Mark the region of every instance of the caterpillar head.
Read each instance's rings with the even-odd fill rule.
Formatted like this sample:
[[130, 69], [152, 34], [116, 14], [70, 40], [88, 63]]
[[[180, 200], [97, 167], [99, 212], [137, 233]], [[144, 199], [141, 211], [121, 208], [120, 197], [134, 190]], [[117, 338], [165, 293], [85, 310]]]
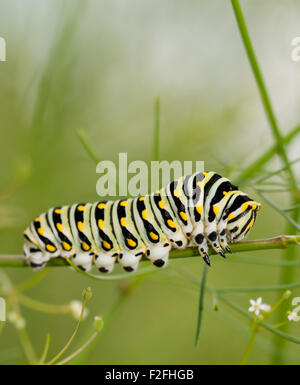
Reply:
[[254, 201], [246, 195], [242, 193], [238, 193], [238, 197], [234, 201], [232, 205], [227, 210], [229, 213], [227, 217], [227, 236], [229, 241], [234, 242], [238, 242], [245, 238], [254, 225], [257, 215], [257, 213], [261, 207], [260, 203]]

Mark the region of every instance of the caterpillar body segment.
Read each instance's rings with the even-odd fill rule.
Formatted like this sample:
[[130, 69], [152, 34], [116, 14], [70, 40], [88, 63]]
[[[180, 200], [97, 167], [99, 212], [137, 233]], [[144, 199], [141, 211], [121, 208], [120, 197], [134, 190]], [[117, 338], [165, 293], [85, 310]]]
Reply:
[[161, 229], [168, 239], [168, 243], [171, 243], [172, 247], [177, 248], [183, 248], [187, 245], [186, 236], [183, 231], [179, 224], [174, 219], [173, 211], [171, 207], [167, 196], [165, 190], [164, 190], [151, 194], [150, 199], [151, 205], [153, 209], [154, 214], [158, 221]]
[[227, 179], [213, 172], [200, 172], [174, 180], [165, 187], [149, 195], [131, 199], [75, 204], [71, 206], [59, 206], [51, 209], [37, 217], [25, 231], [24, 256], [32, 268], [41, 268], [53, 257], [71, 258], [75, 264], [88, 272], [94, 264], [101, 273], [111, 273], [117, 261], [128, 272], [137, 270], [142, 257], [146, 257], [157, 267], [167, 266], [169, 253], [172, 248], [183, 249], [192, 245], [197, 245], [201, 255], [206, 263], [210, 264], [209, 251], [210, 247], [223, 257], [230, 251], [229, 243], [241, 241], [253, 227], [260, 205], [242, 192]]
[[133, 199], [128, 199], [115, 202], [112, 211], [112, 217], [114, 225], [115, 235], [118, 241], [120, 250], [119, 258], [119, 262], [124, 269], [129, 272], [134, 271], [138, 268], [139, 262], [141, 258], [146, 252], [146, 246], [138, 233], [133, 215], [133, 206], [134, 202]]
[[136, 215], [134, 216], [136, 223], [138, 231], [141, 235], [143, 241], [147, 248], [146, 253], [147, 258], [149, 258], [152, 263], [158, 267], [161, 267], [167, 264], [169, 254], [171, 247], [170, 241], [166, 235], [162, 230], [157, 220], [152, 208], [151, 201], [151, 197], [148, 196], [144, 197], [140, 197], [135, 199], [135, 207], [134, 205]]
[[92, 230], [92, 234], [95, 241], [96, 247], [94, 257], [94, 262], [99, 271], [103, 273], [108, 273], [112, 271], [114, 267], [115, 261], [119, 258], [120, 254], [120, 248], [118, 243], [115, 238], [111, 219], [113, 204], [115, 202], [109, 201], [105, 201], [101, 202], [95, 202], [91, 210], [91, 217], [90, 221]]

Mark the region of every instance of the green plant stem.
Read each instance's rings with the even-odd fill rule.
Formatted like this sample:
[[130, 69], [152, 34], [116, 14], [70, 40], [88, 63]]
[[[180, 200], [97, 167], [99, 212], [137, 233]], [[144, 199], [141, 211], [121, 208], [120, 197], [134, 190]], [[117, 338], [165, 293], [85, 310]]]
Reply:
[[28, 290], [36, 285], [43, 279], [44, 279], [48, 272], [47, 268], [44, 269], [40, 271], [29, 279], [14, 286], [14, 290], [15, 288], [18, 292], [22, 292]]
[[3, 332], [5, 326], [5, 322], [1, 321], [0, 322], [0, 335], [1, 337], [1, 333]]
[[257, 335], [257, 327], [256, 323], [254, 323], [251, 338], [245, 353], [241, 361], [241, 365], [246, 365], [249, 359], [251, 353], [252, 353], [254, 346]]
[[[284, 139], [281, 134], [271, 103], [265, 84], [250, 38], [242, 11], [238, 0], [231, 0], [233, 8], [242, 38], [254, 76], [256, 80], [257, 84], [267, 117], [271, 127], [276, 143], [276, 150], [282, 158], [290, 177], [291, 185], [293, 188], [293, 204], [296, 205], [299, 203], [299, 190], [296, 178], [286, 152]], [[281, 277], [281, 284], [287, 284], [292, 282], [295, 276], [295, 268], [283, 267]], [[275, 339], [277, 346], [275, 352], [273, 362], [278, 364], [282, 362], [282, 354], [285, 342], [283, 339]], [[299, 210], [294, 211], [293, 219], [286, 215], [286, 219], [289, 221], [288, 229], [288, 233], [294, 231], [293, 226], [299, 230], [298, 224], [299, 216]], [[296, 251], [292, 249], [287, 249], [285, 256], [285, 260], [290, 261], [294, 261], [296, 258]], [[287, 309], [283, 308], [281, 314]], [[273, 204], [273, 209], [277, 206]], [[248, 175], [251, 170], [249, 167]], [[284, 212], [280, 211], [283, 216]], [[286, 326], [286, 331], [289, 326]]]
[[[240, 242], [235, 244], [231, 244], [230, 247], [233, 253], [251, 251], [267, 250], [278, 249], [285, 249], [291, 246], [300, 245], [300, 235], [289, 236], [287, 235], [282, 235], [272, 238]], [[28, 267], [27, 263], [22, 255], [0, 255], [0, 267]], [[172, 250], [170, 254], [170, 259], [178, 259], [195, 257], [199, 257], [199, 253], [197, 248], [192, 247], [184, 250]], [[49, 261], [47, 265], [49, 267], [54, 267], [69, 266], [68, 262], [64, 259], [60, 258], [54, 258]], [[124, 273], [124, 277], [128, 278], [129, 276], [133, 276], [134, 273], [130, 274]], [[216, 254], [212, 249], [210, 254], [214, 255]], [[122, 277], [121, 273], [118, 278], [119, 279], [123, 278]]]
[[296, 261], [276, 260], [271, 260], [266, 258], [260, 257], [251, 257], [234, 255], [229, 259], [227, 260], [231, 263], [256, 265], [267, 266], [280, 267], [284, 266], [289, 267], [295, 267], [299, 269], [300, 267], [300, 261]]
[[196, 348], [199, 345], [200, 335], [202, 323], [203, 314], [204, 306], [204, 301], [206, 284], [208, 269], [208, 268], [207, 264], [204, 264], [204, 265], [201, 282], [200, 287], [199, 303], [198, 314], [196, 332], [195, 344]]
[[[278, 365], [283, 363], [283, 354], [285, 343], [285, 341], [279, 338], [275, 337], [275, 343], [276, 349], [273, 354], [272, 361], [273, 365]], [[281, 271], [280, 282], [282, 284], [288, 284], [294, 281], [296, 273], [296, 269], [290, 269], [284, 266]], [[292, 250], [287, 249], [284, 258], [285, 261], [292, 262], [299, 261], [299, 253], [297, 253], [297, 250]], [[287, 313], [288, 309], [288, 304], [289, 303], [285, 302], [282, 307], [276, 318], [277, 322], [280, 322], [281, 318]], [[292, 221], [299, 221], [299, 208], [293, 212]], [[287, 231], [293, 231], [293, 224], [288, 222]], [[289, 324], [288, 323], [283, 327], [283, 331], [287, 332], [289, 328]]]
[[84, 271], [74, 264], [71, 260], [67, 258], [66, 260], [70, 266], [71, 266], [79, 273], [83, 275], [88, 278], [90, 278], [96, 280], [116, 280], [130, 278], [139, 276], [143, 276], [152, 273], [159, 271], [153, 266], [147, 266], [138, 270], [138, 271], [131, 273], [126, 273], [114, 275], [95, 275]]
[[286, 212], [295, 211], [295, 210], [300, 209], [300, 204], [295, 204], [297, 205], [294, 205], [285, 209], [282, 209]]
[[[294, 218], [290, 216], [274, 202], [268, 197], [265, 194], [258, 190], [256, 190], [259, 195], [273, 208], [289, 222], [290, 226], [289, 225], [288, 230], [290, 233], [294, 232], [294, 229], [297, 229], [299, 232], [300, 230], [300, 225]], [[294, 215], [293, 216], [297, 218], [298, 221], [298, 216]]]
[[[265, 164], [269, 161], [277, 154], [278, 150], [278, 147], [275, 143], [275, 145], [265, 152], [257, 159], [242, 172], [236, 180], [237, 185], [244, 185], [247, 180], [251, 178], [258, 172], [262, 169]], [[283, 143], [286, 145], [290, 143], [300, 132], [300, 126], [297, 126], [288, 134], [284, 137], [283, 138]]]
[[280, 285], [269, 286], [249, 287], [239, 287], [216, 289], [217, 294], [242, 293], [258, 292], [260, 293], [264, 292], [281, 291], [289, 290], [293, 289], [300, 288], [300, 282], [295, 283]]
[[25, 327], [23, 328], [17, 328], [17, 331], [21, 345], [29, 363], [29, 364], [34, 365], [37, 363], [37, 358], [33, 347], [30, 340], [29, 336], [28, 336], [26, 328]]
[[89, 357], [98, 346], [104, 333], [108, 331], [112, 323], [115, 316], [122, 306], [126, 303], [126, 299], [130, 296], [132, 292], [137, 286], [141, 284], [145, 278], [145, 276], [136, 278], [130, 281], [125, 281], [126, 287], [119, 287], [119, 292], [115, 300], [110, 307], [105, 313], [103, 317], [106, 326], [103, 330], [103, 332], [99, 333], [96, 337], [94, 343], [90, 345], [76, 356], [72, 360], [71, 365], [81, 365], [87, 362]]
[[39, 363], [41, 365], [43, 365], [45, 362], [49, 351], [50, 343], [51, 337], [50, 339], [50, 334], [47, 334], [45, 346], [40, 360]]
[[154, 106], [154, 131], [153, 150], [153, 161], [158, 161], [159, 159], [159, 142], [160, 122], [160, 98], [158, 95], [155, 99]]
[[275, 329], [281, 328], [290, 322], [288, 321], [290, 320], [286, 320], [282, 322], [274, 325], [272, 327]]
[[[272, 177], [277, 175], [281, 173], [287, 169], [287, 166], [285, 166], [281, 168], [272, 172], [270, 172], [254, 180], [254, 183], [259, 184]], [[300, 160], [300, 158], [298, 158], [294, 160], [290, 162], [289, 161], [289, 165], [292, 165], [298, 163]]]
[[273, 109], [270, 98], [268, 94], [264, 80], [258, 62], [250, 37], [246, 24], [245, 19], [238, 0], [231, 0], [236, 19], [245, 49], [253, 72], [267, 117], [275, 140], [277, 144], [277, 148], [278, 152], [287, 168], [293, 186], [296, 192], [297, 190], [297, 182], [288, 158], [286, 151], [284, 142]]
[[[300, 339], [278, 330], [273, 328], [272, 326], [263, 321], [257, 319], [251, 314], [247, 311], [236, 304], [232, 302], [222, 294], [220, 289], [218, 290], [206, 284], [206, 288], [213, 296], [217, 293], [219, 300], [226, 304], [234, 310], [238, 312], [247, 318], [252, 321], [256, 320], [257, 324], [275, 335], [280, 337], [288, 341], [296, 344], [300, 344]], [[201, 281], [198, 277], [191, 273], [182, 269], [179, 272], [186, 276], [189, 280], [197, 285], [199, 285]]]
[[77, 130], [77, 132], [76, 132], [79, 139], [84, 148], [94, 162], [97, 164], [100, 162], [100, 159], [93, 149], [91, 143], [90, 145], [89, 140], [84, 130]]
[[20, 293], [17, 293], [17, 298], [20, 304], [30, 309], [40, 312], [50, 314], [69, 314], [70, 312], [70, 306], [68, 305], [53, 305], [41, 302], [28, 297]]
[[[266, 323], [258, 320], [257, 324], [270, 332], [275, 335], [285, 340], [296, 344], [300, 344], [300, 339], [287, 334], [283, 332], [273, 328], [273, 327]], [[233, 303], [225, 297], [223, 295], [219, 295], [219, 299], [230, 307], [234, 310], [245, 316], [247, 318], [254, 321], [254, 317], [248, 312], [239, 306]], [[207, 286], [207, 289], [212, 290], [212, 289]]]
[[76, 357], [81, 353], [95, 340], [99, 333], [99, 331], [95, 331], [87, 342], [81, 347], [73, 353], [67, 357], [63, 360], [57, 363], [56, 365], [60, 365], [58, 366], [64, 365], [69, 362]]
[[83, 320], [85, 310], [87, 301], [83, 301], [82, 306], [82, 310], [80, 316], [80, 318], [73, 334], [67, 343], [61, 351], [46, 365], [52, 365], [56, 363], [63, 355], [69, 348], [73, 342], [78, 333], [80, 327]]

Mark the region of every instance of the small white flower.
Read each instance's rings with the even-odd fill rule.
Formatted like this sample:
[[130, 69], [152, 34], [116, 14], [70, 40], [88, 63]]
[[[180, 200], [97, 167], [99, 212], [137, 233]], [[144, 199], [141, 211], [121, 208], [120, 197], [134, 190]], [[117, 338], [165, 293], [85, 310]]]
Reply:
[[[82, 310], [82, 302], [77, 300], [73, 300], [75, 301], [71, 301], [70, 304], [69, 304], [72, 316], [77, 320], [79, 321]], [[83, 319], [85, 319], [88, 314], [88, 309], [86, 308], [84, 312]]]
[[272, 306], [265, 304], [262, 303], [262, 299], [260, 296], [256, 301], [252, 299], [250, 299], [250, 301], [251, 307], [247, 310], [252, 313], [253, 313], [257, 316], [259, 316], [261, 312], [265, 312], [266, 313], [270, 312]]
[[26, 326], [26, 322], [24, 318], [20, 316], [20, 314], [14, 311], [11, 311], [8, 315], [8, 319], [16, 328], [17, 329], [24, 329]]
[[17, 312], [13, 311], [12, 311], [8, 313], [8, 319], [11, 323], [15, 324], [13, 323], [16, 323], [19, 316]]
[[26, 325], [26, 322], [24, 318], [20, 317], [16, 322], [15, 325], [16, 329], [25, 329]]
[[299, 317], [297, 313], [294, 311], [289, 311], [288, 314], [288, 320], [292, 322], [297, 322], [299, 321]]

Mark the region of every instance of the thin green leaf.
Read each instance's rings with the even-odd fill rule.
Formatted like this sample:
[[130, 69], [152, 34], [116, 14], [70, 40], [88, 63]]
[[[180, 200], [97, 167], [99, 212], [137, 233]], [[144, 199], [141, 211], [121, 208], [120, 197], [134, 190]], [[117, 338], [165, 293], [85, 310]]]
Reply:
[[289, 163], [289, 160], [286, 151], [282, 134], [281, 133], [277, 121], [265, 83], [254, 49], [248, 30], [243, 13], [240, 6], [239, 0], [231, 0], [232, 6], [247, 55], [254, 75], [265, 111], [267, 117], [275, 140], [277, 144], [278, 152], [287, 168], [292, 184], [295, 190], [297, 189], [297, 180]]
[[298, 158], [294, 160], [289, 162], [288, 165], [286, 165], [283, 167], [277, 170], [266, 174], [258, 178], [253, 182], [257, 184], [261, 183], [266, 180], [281, 173], [287, 169], [288, 167], [297, 163], [300, 161], [300, 158]]
[[282, 209], [274, 202], [262, 192], [261, 191], [256, 189], [257, 193], [273, 208], [281, 215], [291, 224], [298, 230], [300, 230], [300, 224], [299, 224], [285, 212], [286, 211]]
[[91, 274], [86, 272], [82, 270], [77, 266], [69, 259], [67, 257], [67, 262], [78, 272], [89, 278], [96, 280], [119, 280], [131, 278], [138, 276], [141, 276], [152, 273], [159, 270], [151, 265], [152, 266], [147, 266], [143, 268], [142, 268], [136, 272], [130, 273], [126, 273], [115, 275], [108, 276], [96, 275]]
[[201, 329], [203, 316], [204, 305], [204, 301], [206, 284], [208, 268], [207, 264], [204, 264], [204, 265], [201, 282], [200, 287], [199, 304], [198, 313], [197, 326], [196, 331], [195, 346], [197, 347], [199, 343]]
[[49, 350], [51, 338], [49, 333], [46, 338], [46, 341], [43, 353], [42, 354], [41, 358], [39, 362], [39, 363], [43, 365], [45, 362], [46, 361]]
[[93, 149], [91, 143], [90, 145], [89, 140], [84, 130], [77, 130], [76, 133], [81, 143], [93, 161], [97, 164], [100, 162], [100, 159]]
[[[278, 152], [278, 148], [277, 143], [267, 150], [257, 159], [245, 169], [244, 169], [236, 180], [237, 185], [243, 185], [263, 168], [263, 166], [273, 158]], [[300, 125], [292, 129], [290, 133], [286, 135], [283, 139], [283, 143], [286, 145], [290, 143], [300, 132]]]
[[158, 95], [155, 99], [154, 106], [154, 132], [153, 151], [153, 161], [158, 161], [159, 159], [159, 148], [160, 120], [160, 98]]

